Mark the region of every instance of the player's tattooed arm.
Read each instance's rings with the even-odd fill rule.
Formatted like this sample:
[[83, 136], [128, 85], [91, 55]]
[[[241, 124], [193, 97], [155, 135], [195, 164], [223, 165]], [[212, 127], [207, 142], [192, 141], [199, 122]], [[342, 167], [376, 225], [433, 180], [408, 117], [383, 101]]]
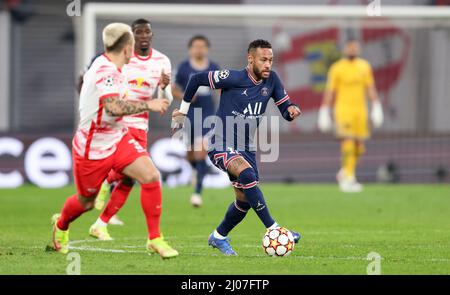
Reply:
[[103, 105], [105, 109], [107, 114], [113, 116], [119, 116], [130, 115], [139, 113], [151, 110], [151, 111], [160, 112], [162, 115], [167, 110], [168, 106], [168, 101], [165, 99], [155, 99], [148, 101], [142, 101], [134, 102], [124, 100], [117, 97], [108, 97], [103, 100]]

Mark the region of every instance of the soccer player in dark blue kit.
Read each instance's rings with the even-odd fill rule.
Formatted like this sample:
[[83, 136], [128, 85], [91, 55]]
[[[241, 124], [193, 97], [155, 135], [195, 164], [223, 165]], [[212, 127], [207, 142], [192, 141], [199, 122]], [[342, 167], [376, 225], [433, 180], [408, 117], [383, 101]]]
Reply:
[[[208, 86], [214, 89], [221, 89], [220, 105], [217, 111], [211, 138], [209, 142], [208, 155], [215, 166], [228, 173], [230, 180], [234, 187], [236, 199], [229, 207], [222, 222], [209, 237], [208, 241], [209, 245], [220, 250], [224, 255], [237, 255], [231, 246], [227, 237], [230, 231], [243, 220], [251, 207], [267, 229], [279, 227], [270, 214], [262, 193], [258, 186], [259, 179], [255, 152], [256, 148], [252, 145], [251, 141], [266, 109], [268, 103], [271, 97], [286, 121], [295, 120], [301, 113], [299, 107], [292, 103], [279, 78], [275, 72], [271, 70], [273, 61], [273, 54], [270, 42], [259, 39], [249, 43], [247, 59], [248, 63], [247, 68], [240, 70], [227, 70], [203, 72], [192, 75], [189, 81], [179, 110], [175, 109], [172, 115], [172, 128], [176, 129], [182, 127], [193, 96], [199, 86]], [[299, 233], [291, 231], [296, 243], [301, 238]]]
[[[185, 130], [190, 134], [187, 138], [189, 148], [187, 152], [187, 158], [196, 172], [196, 179], [195, 190], [191, 197], [191, 204], [195, 207], [200, 207], [202, 203], [201, 193], [203, 188], [203, 179], [207, 173], [208, 167], [206, 162], [207, 152], [205, 136], [211, 130], [208, 128], [199, 128], [198, 133], [194, 132], [195, 122], [202, 126], [205, 119], [209, 116], [213, 116], [215, 112], [215, 105], [213, 99], [213, 90], [208, 87], [200, 87], [191, 102], [191, 106], [187, 114], [191, 124], [189, 130]], [[195, 35], [188, 41], [189, 58], [180, 64], [178, 67], [173, 88], [173, 94], [175, 98], [182, 100], [183, 95], [191, 75], [205, 71], [213, 71], [219, 69], [218, 65], [210, 60], [208, 56], [210, 45], [208, 38], [202, 35]]]

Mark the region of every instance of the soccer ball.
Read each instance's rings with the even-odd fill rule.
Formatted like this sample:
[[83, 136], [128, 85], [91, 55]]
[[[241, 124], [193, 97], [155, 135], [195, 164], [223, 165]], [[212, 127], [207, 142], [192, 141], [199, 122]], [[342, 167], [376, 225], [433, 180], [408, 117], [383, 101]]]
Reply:
[[267, 230], [263, 238], [263, 249], [266, 254], [270, 256], [289, 256], [294, 249], [295, 242], [294, 244], [294, 238], [291, 232], [285, 228], [281, 227], [276, 228]]

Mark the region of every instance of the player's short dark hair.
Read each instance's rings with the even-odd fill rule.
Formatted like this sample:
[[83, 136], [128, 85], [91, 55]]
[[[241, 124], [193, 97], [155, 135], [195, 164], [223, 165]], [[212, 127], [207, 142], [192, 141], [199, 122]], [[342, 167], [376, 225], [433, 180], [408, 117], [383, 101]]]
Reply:
[[271, 43], [269, 41], [261, 39], [256, 39], [249, 44], [248, 49], [248, 53], [251, 53], [249, 52], [258, 48], [267, 48], [271, 49], [272, 47]]
[[134, 31], [136, 27], [140, 25], [144, 25], [149, 24], [150, 26], [150, 21], [146, 19], [140, 18], [138, 19], [136, 19], [131, 25], [132, 30]]
[[205, 42], [208, 48], [210, 47], [210, 42], [208, 38], [206, 36], [202, 35], [195, 35], [189, 39], [188, 44], [188, 48], [192, 48], [191, 47], [195, 41], [200, 40]]
[[131, 33], [127, 32], [123, 34], [110, 46], [105, 46], [105, 51], [107, 52], [111, 52], [118, 53], [127, 45], [131, 42], [134, 38]]

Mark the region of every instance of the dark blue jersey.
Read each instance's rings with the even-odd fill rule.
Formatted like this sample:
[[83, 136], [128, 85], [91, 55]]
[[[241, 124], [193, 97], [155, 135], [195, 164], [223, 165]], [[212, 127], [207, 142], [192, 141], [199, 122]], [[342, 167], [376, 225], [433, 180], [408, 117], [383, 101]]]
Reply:
[[186, 88], [183, 101], [190, 102], [196, 91], [199, 86], [208, 86], [212, 89], [222, 89], [220, 100], [220, 104], [216, 114], [212, 136], [209, 149], [211, 150], [224, 151], [232, 149], [240, 151], [255, 151], [256, 147], [252, 144], [255, 132], [260, 123], [270, 99], [272, 99], [286, 120], [291, 121], [292, 119], [288, 112], [288, 107], [292, 104], [277, 74], [273, 70], [267, 79], [256, 81], [250, 74], [247, 68], [240, 70], [219, 70], [199, 73], [192, 75]]
[[[194, 110], [194, 108], [202, 108], [202, 114], [204, 118], [207, 116], [213, 115], [215, 111], [215, 107], [213, 99], [213, 91], [208, 87], [200, 87], [197, 91], [196, 95], [196, 99], [192, 102], [191, 107], [187, 116], [192, 119]], [[220, 69], [217, 64], [211, 61], [206, 69], [199, 71], [192, 67], [189, 60], [186, 60], [178, 66], [177, 72], [175, 78], [175, 82], [184, 92], [187, 85], [190, 77], [194, 74], [204, 71], [212, 71]]]

